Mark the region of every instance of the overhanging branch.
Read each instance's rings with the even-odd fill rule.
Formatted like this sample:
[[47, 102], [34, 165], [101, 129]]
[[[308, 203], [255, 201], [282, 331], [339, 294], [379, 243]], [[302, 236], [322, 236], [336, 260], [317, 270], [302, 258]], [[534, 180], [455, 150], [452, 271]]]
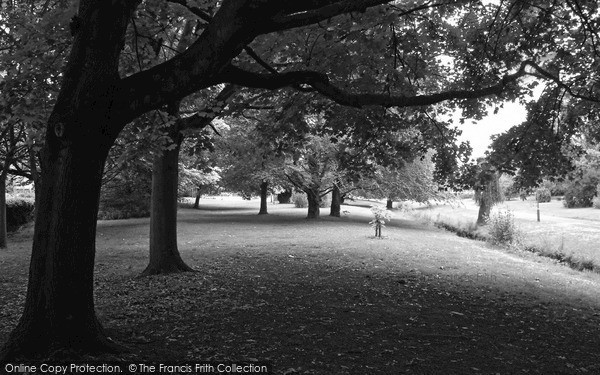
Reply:
[[342, 105], [360, 108], [367, 106], [376, 105], [387, 107], [406, 107], [430, 105], [449, 100], [458, 99], [473, 99], [493, 95], [499, 95], [505, 90], [507, 86], [527, 74], [526, 68], [531, 62], [523, 62], [517, 72], [505, 76], [497, 84], [477, 89], [463, 90], [451, 90], [438, 93], [410, 96], [381, 94], [359, 93], [358, 94], [347, 92], [330, 83], [328, 78], [325, 74], [313, 71], [297, 71], [275, 74], [265, 74], [250, 72], [231, 65], [225, 70], [222, 77], [224, 81], [254, 88], [276, 89], [297, 84], [309, 85], [321, 94]]
[[[234, 85], [226, 85], [212, 101], [212, 106], [208, 106], [194, 115], [180, 119], [179, 129], [183, 131], [186, 130], [199, 130], [204, 128], [207, 126], [212, 126], [211, 123], [215, 118], [221, 115], [227, 103], [236, 92]], [[216, 129], [212, 127], [215, 132], [220, 135]]]

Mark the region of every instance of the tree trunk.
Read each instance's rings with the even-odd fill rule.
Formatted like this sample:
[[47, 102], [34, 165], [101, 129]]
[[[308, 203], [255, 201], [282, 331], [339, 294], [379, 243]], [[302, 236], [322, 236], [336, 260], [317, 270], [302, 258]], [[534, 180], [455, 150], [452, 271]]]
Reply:
[[260, 186], [260, 206], [259, 215], [264, 215], [268, 214], [267, 207], [268, 184], [268, 181], [262, 181], [261, 185]]
[[175, 146], [173, 149], [165, 149], [155, 157], [153, 164], [150, 231], [150, 259], [148, 265], [140, 276], [146, 276], [150, 275], [193, 271], [181, 258], [177, 245], [177, 204], [179, 151], [182, 138], [177, 128], [171, 130], [170, 136]]
[[199, 187], [198, 186], [196, 194], [195, 201], [193, 208], [195, 209], [199, 209], [199, 204], [202, 193], [201, 195], [201, 188]]
[[341, 196], [338, 184], [334, 184], [332, 192], [330, 211], [330, 216], [336, 217], [340, 217], [341, 215]]
[[477, 225], [485, 225], [490, 214], [491, 208], [491, 203], [488, 199], [482, 198], [480, 202], [479, 210], [478, 212]]
[[307, 219], [318, 219], [320, 216], [320, 208], [321, 198], [319, 194], [318, 190], [312, 189], [307, 189], [306, 191], [308, 203], [308, 212]]
[[0, 176], [0, 248], [5, 249], [7, 246], [7, 226], [6, 203], [6, 174], [2, 173]]
[[108, 150], [105, 140], [100, 136], [59, 144], [48, 140], [43, 152], [42, 180], [39, 205], [36, 218], [27, 294], [23, 314], [17, 326], [11, 334], [0, 355], [1, 360], [16, 358], [33, 358], [61, 349], [90, 353], [115, 349], [116, 345], [106, 336], [95, 314], [93, 295], [93, 277], [95, 253], [96, 224], [102, 173]]
[[388, 199], [386, 204], [386, 208], [391, 210], [392, 208], [393, 210], [393, 201], [392, 199]]

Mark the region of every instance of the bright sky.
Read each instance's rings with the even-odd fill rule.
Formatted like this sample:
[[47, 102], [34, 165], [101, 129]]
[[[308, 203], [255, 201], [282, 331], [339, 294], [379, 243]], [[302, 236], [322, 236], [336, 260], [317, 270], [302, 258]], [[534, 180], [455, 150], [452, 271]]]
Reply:
[[503, 107], [497, 114], [493, 114], [493, 110], [483, 119], [474, 123], [472, 120], [466, 120], [464, 124], [458, 124], [458, 116], [456, 119], [456, 123], [463, 132], [458, 141], [469, 141], [473, 149], [472, 159], [483, 156], [491, 142], [490, 136], [501, 133], [507, 130], [513, 126], [517, 125], [525, 121], [527, 113], [525, 107], [517, 102], [506, 102]]

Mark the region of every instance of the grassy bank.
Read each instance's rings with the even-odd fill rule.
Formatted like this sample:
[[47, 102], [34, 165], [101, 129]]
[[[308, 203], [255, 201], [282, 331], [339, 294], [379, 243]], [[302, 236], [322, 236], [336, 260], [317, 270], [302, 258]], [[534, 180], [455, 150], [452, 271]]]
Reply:
[[[532, 201], [507, 201], [496, 208], [503, 211], [509, 210], [514, 218], [515, 225], [520, 234], [520, 242], [516, 248], [531, 252], [557, 260], [579, 270], [592, 270], [600, 273], [600, 249], [597, 244], [600, 243], [600, 210], [592, 208], [576, 209], [565, 209], [560, 200], [539, 204], [540, 216], [540, 222], [537, 221], [537, 204]], [[424, 223], [432, 224], [454, 232], [465, 237], [483, 240], [489, 240], [489, 226], [478, 228], [475, 224], [478, 207], [470, 200], [464, 200], [458, 204], [452, 205], [436, 205], [428, 207], [413, 207], [412, 216]]]

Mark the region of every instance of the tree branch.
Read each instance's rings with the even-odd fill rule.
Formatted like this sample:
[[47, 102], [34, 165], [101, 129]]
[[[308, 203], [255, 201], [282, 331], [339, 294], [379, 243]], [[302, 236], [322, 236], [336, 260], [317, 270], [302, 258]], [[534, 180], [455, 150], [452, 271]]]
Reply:
[[269, 32], [285, 30], [317, 23], [331, 18], [338, 15], [354, 12], [363, 12], [368, 8], [388, 3], [391, 0], [359, 0], [349, 1], [339, 1], [323, 6], [317, 8], [313, 7], [305, 7], [306, 10], [299, 9], [293, 13], [275, 15], [265, 26]]
[[183, 6], [188, 9], [188, 10], [199, 18], [208, 23], [212, 20], [212, 16], [210, 15], [200, 8], [188, 4], [186, 0], [166, 0], [169, 2], [179, 4]]
[[571, 87], [564, 83], [557, 77], [546, 70], [542, 68], [537, 64], [530, 61], [528, 65], [532, 67], [538, 74], [529, 74], [536, 77], [549, 80], [555, 83], [559, 87], [563, 89], [567, 92], [573, 97], [589, 101], [596, 102], [600, 102], [600, 98], [580, 94], [574, 92]]
[[[207, 126], [211, 125], [211, 122], [222, 113], [225, 108], [227, 103], [236, 92], [237, 91], [234, 85], [226, 85], [212, 101], [212, 105], [206, 107], [194, 115], [180, 119], [179, 130], [200, 130]], [[219, 134], [217, 130], [213, 127], [216, 133]]]
[[328, 77], [322, 73], [311, 71], [297, 71], [275, 74], [263, 74], [246, 71], [231, 65], [223, 72], [223, 81], [238, 84], [248, 87], [274, 89], [300, 84], [310, 85], [321, 94], [342, 105], [360, 108], [372, 105], [378, 105], [386, 107], [408, 107], [429, 105], [453, 99], [473, 99], [491, 95], [499, 95], [505, 90], [506, 86], [516, 81], [521, 77], [527, 74], [526, 67], [534, 63], [527, 61], [522, 63], [518, 71], [502, 78], [499, 83], [486, 87], [468, 90], [451, 90], [439, 93], [410, 96], [362, 93], [356, 94], [344, 91], [330, 83]]

